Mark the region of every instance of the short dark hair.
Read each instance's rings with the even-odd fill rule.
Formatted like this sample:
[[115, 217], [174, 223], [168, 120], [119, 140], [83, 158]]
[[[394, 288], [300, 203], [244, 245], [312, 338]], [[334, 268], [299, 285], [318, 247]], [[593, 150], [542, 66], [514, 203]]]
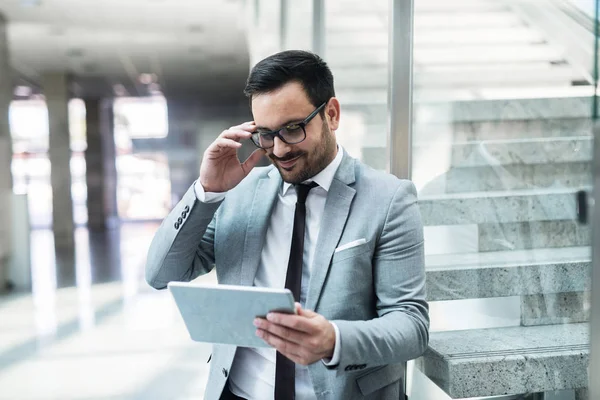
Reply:
[[295, 50], [289, 50], [274, 54], [258, 62], [252, 69], [246, 83], [244, 94], [252, 101], [253, 96], [271, 92], [291, 82], [297, 82], [301, 84], [305, 91], [310, 102], [317, 107], [335, 96], [333, 74], [324, 60], [316, 54], [307, 51]]

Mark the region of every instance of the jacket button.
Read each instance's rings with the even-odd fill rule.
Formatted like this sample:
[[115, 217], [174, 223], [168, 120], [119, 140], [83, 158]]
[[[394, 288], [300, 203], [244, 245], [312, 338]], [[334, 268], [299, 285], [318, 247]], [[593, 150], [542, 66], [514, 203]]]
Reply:
[[184, 209], [184, 210], [186, 213], [189, 212], [190, 209], [189, 206], [186, 205]]
[[185, 211], [183, 212], [182, 212], [181, 216], [184, 220], [187, 216], [187, 213]]
[[179, 222], [175, 222], [174, 226], [176, 230], [177, 228], [177, 231], [180, 227], [180, 223]]
[[177, 221], [180, 225], [183, 221], [183, 220], [180, 216]]
[[228, 376], [228, 371], [224, 368], [223, 367], [222, 372], [225, 378], [229, 377]]

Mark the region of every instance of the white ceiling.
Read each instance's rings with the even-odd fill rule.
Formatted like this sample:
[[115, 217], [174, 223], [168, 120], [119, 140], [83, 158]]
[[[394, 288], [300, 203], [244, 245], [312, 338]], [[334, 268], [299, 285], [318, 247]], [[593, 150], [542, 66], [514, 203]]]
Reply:
[[219, 93], [240, 93], [249, 69], [249, 59], [245, 32], [246, 16], [244, 0], [0, 0], [0, 11], [7, 20], [11, 63], [20, 76], [34, 85], [39, 85], [41, 75], [46, 71], [65, 71], [73, 74], [75, 94], [80, 96], [106, 93], [119, 84], [124, 85], [131, 96], [147, 94], [147, 86], [138, 82], [141, 73], [156, 73], [160, 89], [167, 95], [213, 96]]

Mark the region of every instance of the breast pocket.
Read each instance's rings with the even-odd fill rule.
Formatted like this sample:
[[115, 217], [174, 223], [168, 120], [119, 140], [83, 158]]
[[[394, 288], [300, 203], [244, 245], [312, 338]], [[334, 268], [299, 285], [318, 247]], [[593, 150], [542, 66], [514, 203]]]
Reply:
[[352, 320], [361, 319], [367, 319], [372, 314], [373, 290], [372, 250], [369, 242], [342, 250], [334, 254], [320, 302], [321, 311], [331, 318]]
[[367, 242], [362, 244], [342, 250], [338, 252], [334, 253], [331, 263], [332, 265], [339, 262], [363, 255], [367, 253], [368, 256], [371, 252], [371, 242]]

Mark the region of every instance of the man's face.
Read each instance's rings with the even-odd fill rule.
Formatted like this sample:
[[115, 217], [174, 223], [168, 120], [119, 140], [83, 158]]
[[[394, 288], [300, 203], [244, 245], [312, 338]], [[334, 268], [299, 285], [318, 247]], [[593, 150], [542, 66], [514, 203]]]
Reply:
[[[306, 139], [299, 143], [291, 145], [284, 142], [279, 138], [275, 137], [273, 147], [265, 150], [266, 154], [279, 171], [284, 181], [293, 184], [300, 183], [314, 176], [324, 169], [334, 159], [337, 152], [337, 146], [334, 132], [338, 125], [339, 104], [335, 98], [323, 108], [326, 115], [324, 119], [319, 112], [305, 127], [306, 133]], [[302, 121], [315, 110], [316, 106], [311, 104], [302, 86], [296, 82], [291, 82], [272, 92], [255, 96], [252, 100], [252, 110], [256, 126], [262, 130], [276, 130], [290, 123]]]

